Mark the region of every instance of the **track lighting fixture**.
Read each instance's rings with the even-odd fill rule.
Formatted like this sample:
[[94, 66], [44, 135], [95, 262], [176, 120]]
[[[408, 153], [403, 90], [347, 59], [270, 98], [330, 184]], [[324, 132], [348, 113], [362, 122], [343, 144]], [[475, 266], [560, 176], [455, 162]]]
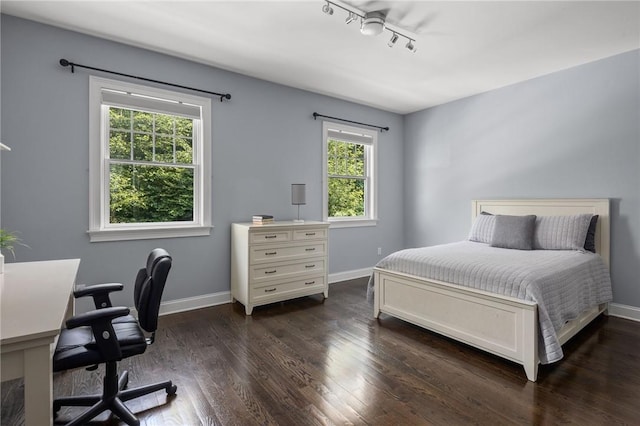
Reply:
[[388, 26], [385, 20], [386, 17], [384, 13], [379, 11], [373, 11], [366, 13], [353, 10], [342, 5], [329, 0], [325, 0], [322, 10], [326, 15], [333, 15], [333, 6], [343, 10], [348, 13], [345, 23], [348, 24], [360, 18], [361, 22], [360, 30], [363, 35], [372, 36], [377, 36], [386, 30], [392, 33], [391, 39], [387, 43], [389, 47], [393, 47], [397, 42], [400, 36], [407, 40], [405, 47], [411, 52], [415, 53], [417, 49], [415, 45], [415, 39], [412, 38], [398, 31], [394, 25], [393, 29]]
[[322, 11], [325, 13], [329, 15], [333, 15], [333, 9], [330, 4], [330, 2], [328, 2], [323, 6]]
[[388, 43], [389, 48], [390, 47], [393, 47], [397, 41], [399, 37], [398, 36], [395, 32], [392, 36]]

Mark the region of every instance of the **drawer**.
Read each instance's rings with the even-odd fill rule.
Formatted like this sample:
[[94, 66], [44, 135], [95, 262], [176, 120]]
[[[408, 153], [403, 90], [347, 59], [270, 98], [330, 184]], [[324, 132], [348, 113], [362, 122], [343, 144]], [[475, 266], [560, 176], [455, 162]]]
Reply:
[[271, 280], [277, 278], [286, 278], [295, 275], [315, 273], [316, 274], [325, 272], [325, 258], [316, 258], [311, 260], [288, 263], [280, 263], [261, 266], [252, 266], [250, 269], [250, 280], [255, 284], [264, 281]]
[[310, 242], [305, 244], [291, 245], [258, 245], [250, 247], [250, 264], [263, 263], [273, 261], [283, 261], [303, 257], [324, 256], [326, 253], [326, 241], [319, 241], [317, 242]]
[[310, 228], [303, 230], [293, 230], [293, 240], [296, 241], [304, 240], [321, 239], [327, 239], [327, 228]]
[[314, 294], [314, 292], [323, 292], [325, 288], [325, 276], [316, 276], [287, 282], [280, 282], [268, 284], [257, 288], [252, 289], [252, 301], [256, 302], [265, 299], [275, 298], [288, 293], [294, 293], [307, 292], [307, 294]]
[[277, 230], [273, 230], [268, 232], [266, 231], [250, 232], [250, 242], [253, 244], [266, 243], [285, 242], [291, 240], [291, 231], [285, 230]]

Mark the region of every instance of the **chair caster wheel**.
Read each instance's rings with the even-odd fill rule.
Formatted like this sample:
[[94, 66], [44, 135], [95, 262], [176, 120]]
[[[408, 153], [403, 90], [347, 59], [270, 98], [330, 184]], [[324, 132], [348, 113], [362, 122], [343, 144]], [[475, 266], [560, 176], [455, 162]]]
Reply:
[[171, 396], [175, 395], [177, 391], [177, 387], [176, 385], [172, 385], [165, 391], [167, 391], [167, 395]]

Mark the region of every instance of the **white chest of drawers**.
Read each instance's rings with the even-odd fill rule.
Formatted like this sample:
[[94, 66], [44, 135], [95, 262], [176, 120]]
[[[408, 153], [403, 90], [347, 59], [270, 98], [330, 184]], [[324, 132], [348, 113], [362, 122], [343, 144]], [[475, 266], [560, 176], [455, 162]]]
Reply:
[[231, 262], [231, 294], [234, 302], [238, 301], [244, 305], [246, 314], [251, 315], [253, 307], [313, 294], [322, 293], [328, 298], [327, 258], [328, 246], [328, 223], [307, 221], [303, 222], [282, 222], [265, 225], [256, 225], [249, 223], [232, 223]]

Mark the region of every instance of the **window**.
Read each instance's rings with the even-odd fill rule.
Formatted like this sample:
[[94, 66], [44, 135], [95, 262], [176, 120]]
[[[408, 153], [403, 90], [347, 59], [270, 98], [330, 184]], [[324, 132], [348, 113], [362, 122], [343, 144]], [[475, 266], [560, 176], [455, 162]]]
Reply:
[[323, 125], [324, 157], [323, 165], [325, 178], [323, 183], [324, 203], [324, 219], [330, 221], [333, 227], [360, 226], [370, 226], [375, 225], [377, 220], [376, 201], [376, 156], [377, 132], [366, 129], [343, 125], [325, 121]]
[[211, 227], [210, 162], [210, 130], [211, 110], [210, 99], [133, 84], [93, 77], [90, 77], [90, 241], [103, 241], [208, 235]]

